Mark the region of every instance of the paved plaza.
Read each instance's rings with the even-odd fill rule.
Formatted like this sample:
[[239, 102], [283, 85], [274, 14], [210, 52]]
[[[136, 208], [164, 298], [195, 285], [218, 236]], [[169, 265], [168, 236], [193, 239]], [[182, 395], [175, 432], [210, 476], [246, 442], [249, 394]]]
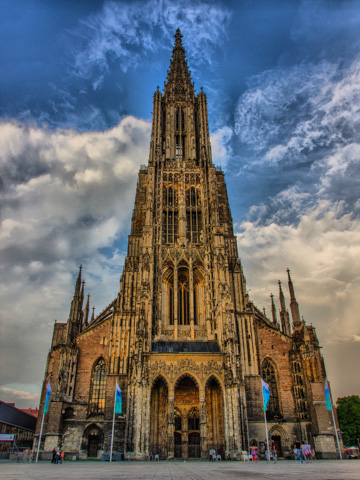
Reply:
[[48, 462], [39, 462], [38, 464], [0, 463], [0, 480], [116, 480], [124, 479], [135, 480], [160, 479], [183, 480], [187, 479], [196, 480], [218, 480], [244, 479], [251, 480], [337, 480], [342, 479], [347, 480], [360, 479], [360, 461], [339, 460], [319, 461], [308, 464], [299, 464], [294, 461], [280, 461], [276, 464], [263, 462], [256, 463], [232, 462], [221, 462], [217, 463], [196, 461], [180, 462], [114, 462], [110, 464], [101, 462], [67, 462], [61, 465], [53, 465]]

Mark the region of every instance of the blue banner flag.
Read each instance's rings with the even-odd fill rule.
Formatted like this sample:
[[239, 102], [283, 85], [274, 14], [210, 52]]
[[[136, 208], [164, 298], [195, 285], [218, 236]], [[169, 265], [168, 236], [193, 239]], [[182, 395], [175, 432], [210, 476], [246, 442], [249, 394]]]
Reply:
[[329, 387], [327, 379], [325, 381], [325, 402], [326, 408], [328, 411], [332, 411], [332, 405], [330, 395]]
[[262, 384], [263, 398], [263, 410], [266, 411], [270, 396], [270, 389], [268, 384], [261, 379]]
[[46, 389], [46, 394], [44, 410], [44, 415], [47, 414], [49, 405], [50, 403], [50, 398], [52, 389], [51, 388], [50, 382], [48, 382]]
[[122, 412], [122, 397], [121, 390], [116, 380], [116, 385], [115, 404], [115, 414], [121, 414]]

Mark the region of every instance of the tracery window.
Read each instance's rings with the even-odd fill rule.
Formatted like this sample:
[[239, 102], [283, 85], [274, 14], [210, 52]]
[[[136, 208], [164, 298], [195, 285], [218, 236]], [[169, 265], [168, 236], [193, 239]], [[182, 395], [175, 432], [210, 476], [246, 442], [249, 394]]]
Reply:
[[178, 271], [178, 321], [179, 325], [190, 325], [190, 316], [189, 293], [189, 271], [187, 267], [181, 266]]
[[96, 364], [93, 369], [92, 376], [90, 393], [89, 410], [89, 414], [99, 414], [104, 413], [105, 405], [106, 382], [107, 374], [107, 370], [106, 365], [104, 359], [100, 359]]
[[269, 384], [270, 390], [270, 397], [267, 410], [267, 414], [270, 418], [275, 416], [279, 416], [280, 414], [278, 391], [276, 376], [275, 369], [273, 363], [269, 359], [265, 359], [262, 366], [262, 377], [265, 382]]
[[202, 229], [201, 197], [200, 190], [200, 175], [186, 175], [186, 223], [187, 227], [186, 232], [188, 241], [192, 243], [200, 243], [200, 237]]
[[162, 239], [163, 243], [168, 244], [175, 243], [178, 237], [178, 181], [173, 174], [165, 174], [163, 184], [163, 207], [162, 230]]
[[192, 408], [189, 413], [188, 416], [188, 431], [199, 431], [200, 429], [200, 417], [198, 409], [194, 408]]

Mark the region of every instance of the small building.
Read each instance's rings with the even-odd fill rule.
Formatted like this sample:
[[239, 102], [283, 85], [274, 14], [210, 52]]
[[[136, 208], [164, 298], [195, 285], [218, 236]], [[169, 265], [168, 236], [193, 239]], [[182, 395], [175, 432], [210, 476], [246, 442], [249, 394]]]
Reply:
[[[16, 445], [19, 449], [32, 448], [33, 441], [37, 419], [36, 416], [30, 414], [20, 409], [15, 407], [15, 404], [7, 403], [0, 400], [0, 452], [8, 452], [12, 446]], [[14, 439], [10, 440], [4, 439], [9, 435], [14, 435]]]

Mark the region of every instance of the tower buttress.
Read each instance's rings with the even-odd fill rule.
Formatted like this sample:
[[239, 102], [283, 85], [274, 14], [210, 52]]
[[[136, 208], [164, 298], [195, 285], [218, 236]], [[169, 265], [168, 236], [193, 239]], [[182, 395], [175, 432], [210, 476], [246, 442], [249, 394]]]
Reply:
[[278, 281], [279, 287], [279, 296], [281, 309], [280, 312], [281, 328], [283, 333], [289, 336], [291, 336], [291, 331], [290, 327], [289, 314], [286, 308], [284, 295], [282, 289], [280, 280]]
[[301, 323], [300, 315], [298, 302], [296, 301], [294, 289], [292, 281], [290, 275], [290, 271], [291, 270], [287, 269], [288, 277], [288, 283], [290, 295], [290, 305], [292, 321], [293, 327], [298, 327], [302, 324]]

